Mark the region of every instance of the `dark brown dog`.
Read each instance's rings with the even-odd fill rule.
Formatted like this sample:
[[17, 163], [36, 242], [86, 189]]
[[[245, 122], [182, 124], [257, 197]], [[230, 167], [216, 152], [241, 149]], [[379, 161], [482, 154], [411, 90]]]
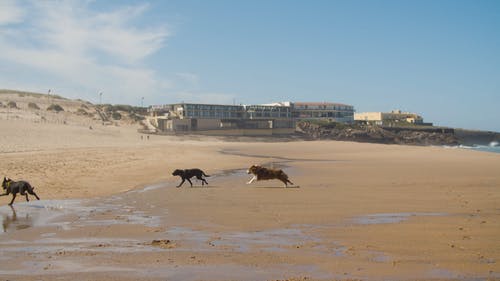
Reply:
[[288, 179], [288, 175], [284, 173], [281, 169], [271, 169], [267, 168], [257, 165], [252, 165], [247, 171], [248, 174], [254, 174], [253, 178], [246, 184], [251, 184], [253, 181], [277, 179], [281, 181], [285, 184], [285, 188], [287, 187], [287, 183], [294, 184]]
[[190, 183], [192, 188], [193, 185], [190, 179], [193, 177], [195, 177], [200, 180], [202, 181], [202, 185], [207, 184], [208, 186], [208, 182], [202, 176], [209, 177], [211, 176], [206, 174], [200, 169], [196, 168], [192, 169], [188, 169], [180, 170], [182, 169], [177, 169], [171, 174], [175, 176], [180, 176], [182, 180], [180, 184], [176, 187], [180, 187], [186, 180]]
[[0, 196], [6, 196], [10, 194], [13, 196], [11, 201], [8, 205], [12, 205], [17, 195], [17, 193], [19, 193], [26, 196], [26, 201], [29, 201], [28, 194], [28, 193], [35, 196], [39, 201], [40, 199], [34, 191], [33, 192], [34, 187], [31, 186], [28, 182], [24, 181], [14, 181], [8, 178], [4, 177], [3, 181], [2, 186], [4, 190], [4, 194], [0, 194]]

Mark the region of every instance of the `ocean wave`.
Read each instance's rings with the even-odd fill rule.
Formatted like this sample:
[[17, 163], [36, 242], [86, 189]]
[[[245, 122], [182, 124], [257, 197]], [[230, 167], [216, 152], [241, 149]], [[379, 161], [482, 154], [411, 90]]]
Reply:
[[471, 145], [467, 145], [447, 146], [443, 146], [444, 148], [451, 149], [463, 149], [481, 151], [487, 152], [500, 153], [500, 146], [498, 142], [493, 142], [488, 145], [477, 145], [475, 144]]

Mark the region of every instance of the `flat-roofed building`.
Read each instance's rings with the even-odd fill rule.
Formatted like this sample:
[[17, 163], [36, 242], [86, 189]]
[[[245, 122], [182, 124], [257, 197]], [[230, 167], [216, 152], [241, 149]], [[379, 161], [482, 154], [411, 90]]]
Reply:
[[281, 105], [275, 104], [273, 105], [249, 105], [245, 106], [245, 118], [250, 119], [267, 119], [271, 118], [278, 119], [292, 119], [292, 110], [291, 106]]
[[292, 113], [293, 117], [299, 120], [314, 119], [318, 119], [327, 120], [332, 122], [351, 123], [354, 121], [354, 107], [350, 105], [338, 103], [322, 102], [293, 102], [292, 105]]
[[254, 105], [245, 106], [241, 105], [225, 105], [205, 104], [181, 103], [179, 104], [170, 104], [158, 106], [151, 106], [150, 111], [151, 115], [155, 117], [155, 122], [159, 130], [166, 132], [170, 132], [209, 131], [214, 134], [224, 134], [228, 133], [241, 134], [287, 134], [292, 133], [295, 129], [295, 123], [292, 117], [290, 106]]
[[403, 123], [425, 125], [423, 124], [429, 125], [424, 123], [422, 117], [416, 113], [404, 112], [400, 110], [394, 110], [390, 112], [370, 112], [356, 113], [354, 116], [355, 121], [370, 123], [373, 123], [379, 125], [389, 125], [397, 123]]
[[229, 118], [243, 118], [243, 114], [245, 110], [244, 106], [238, 105], [229, 105], [207, 104], [183, 103], [178, 104], [171, 104], [156, 106], [152, 106], [151, 110], [157, 114], [162, 115], [169, 117], [182, 119], [191, 118], [216, 119]]
[[255, 105], [228, 105], [206, 104], [186, 103], [159, 105], [150, 107], [149, 111], [154, 118], [154, 122], [160, 131], [167, 132], [211, 131], [213, 134], [216, 130], [221, 131], [225, 131], [232, 130], [233, 134], [239, 130], [247, 131], [251, 130], [254, 133], [264, 132], [261, 130], [267, 130], [264, 134], [273, 133], [294, 133], [296, 120], [311, 119], [322, 119], [334, 122], [340, 122], [349, 123], [353, 122], [354, 110], [353, 106], [337, 103], [331, 103], [323, 102], [319, 103], [307, 102], [280, 102], [278, 103]]

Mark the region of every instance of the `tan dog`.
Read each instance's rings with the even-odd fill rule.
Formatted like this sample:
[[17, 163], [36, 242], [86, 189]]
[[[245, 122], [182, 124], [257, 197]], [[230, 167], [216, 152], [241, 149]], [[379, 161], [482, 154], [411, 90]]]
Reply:
[[285, 188], [287, 187], [287, 183], [293, 184], [288, 178], [287, 174], [286, 174], [280, 169], [271, 169], [267, 168], [257, 165], [252, 165], [247, 171], [248, 174], [254, 174], [253, 178], [246, 184], [251, 184], [253, 181], [277, 179], [281, 181], [285, 184]]

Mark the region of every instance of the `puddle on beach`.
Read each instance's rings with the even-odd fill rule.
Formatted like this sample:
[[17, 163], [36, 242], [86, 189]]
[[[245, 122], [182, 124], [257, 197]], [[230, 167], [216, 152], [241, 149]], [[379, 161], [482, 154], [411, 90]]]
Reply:
[[373, 224], [390, 224], [402, 222], [407, 220], [413, 217], [422, 216], [445, 216], [448, 214], [442, 213], [420, 213], [414, 212], [416, 213], [388, 213], [370, 214], [356, 217], [351, 220], [354, 224], [368, 225]]
[[[112, 273], [115, 279], [123, 276], [130, 280], [130, 276], [138, 279], [147, 278], [161, 278], [162, 280], [179, 281], [212, 280], [238, 280], [242, 281], [265, 280], [284, 280], [298, 276], [312, 276], [319, 279], [332, 278], [331, 274], [324, 273], [315, 265], [296, 265], [280, 264], [269, 267], [258, 267], [232, 264], [202, 265], [163, 265], [160, 267], [127, 267], [105, 266], [99, 265], [89, 266], [78, 262], [68, 261], [51, 261], [50, 263], [36, 262], [26, 262], [25, 265], [31, 269], [28, 273], [25, 269], [17, 270], [4, 270], [0, 269], [0, 275], [20, 275], [24, 276], [29, 275], [42, 277], [47, 274], [65, 274], [70, 273], [74, 274], [89, 273]], [[50, 271], [46, 270], [50, 267]]]
[[[308, 243], [319, 243], [320, 239], [306, 233], [300, 229], [274, 229], [262, 231], [238, 232], [218, 232], [198, 231], [191, 229], [179, 227], [174, 227], [166, 231], [166, 236], [174, 240], [183, 241], [187, 244], [189, 244], [189, 248], [195, 248], [199, 250], [210, 251], [225, 251], [230, 250], [236, 252], [250, 252], [256, 250], [272, 252], [284, 252], [303, 244]], [[322, 250], [326, 251], [326, 248]]]
[[[0, 234], [38, 226], [59, 227], [65, 230], [76, 227], [95, 225], [110, 225], [123, 223], [140, 224], [148, 226], [157, 226], [160, 224], [159, 217], [147, 215], [142, 211], [137, 210], [132, 206], [128, 206], [115, 202], [119, 197], [114, 200], [108, 199], [92, 206], [92, 200], [44, 200], [18, 203], [13, 206], [0, 206], [0, 221], [2, 224], [2, 231]], [[98, 214], [112, 213], [116, 211], [121, 214], [107, 219], [97, 218]]]
[[168, 280], [180, 280], [184, 281], [197, 280], [239, 280], [243, 281], [248, 280], [282, 280], [306, 275], [321, 279], [333, 277], [324, 273], [315, 265], [289, 265], [285, 264], [279, 265], [275, 265], [269, 268], [238, 265], [232, 264], [225, 265], [208, 265], [169, 267], [153, 270], [147, 275], [159, 276], [164, 277]]
[[500, 276], [500, 274], [492, 272], [489, 273], [489, 276], [486, 276], [480, 277], [467, 274], [463, 274], [458, 272], [443, 268], [435, 268], [426, 272], [427, 278], [426, 276], [427, 279], [458, 280], [474, 281], [485, 280], [497, 280]]
[[[58, 217], [74, 212], [81, 211], [80, 207], [80, 201], [74, 200], [43, 200], [39, 201], [23, 202], [14, 204], [14, 206], [0, 206], [0, 221], [2, 224], [2, 233], [11, 232], [36, 226], [45, 226]], [[58, 225], [64, 225], [64, 223], [58, 223]]]

